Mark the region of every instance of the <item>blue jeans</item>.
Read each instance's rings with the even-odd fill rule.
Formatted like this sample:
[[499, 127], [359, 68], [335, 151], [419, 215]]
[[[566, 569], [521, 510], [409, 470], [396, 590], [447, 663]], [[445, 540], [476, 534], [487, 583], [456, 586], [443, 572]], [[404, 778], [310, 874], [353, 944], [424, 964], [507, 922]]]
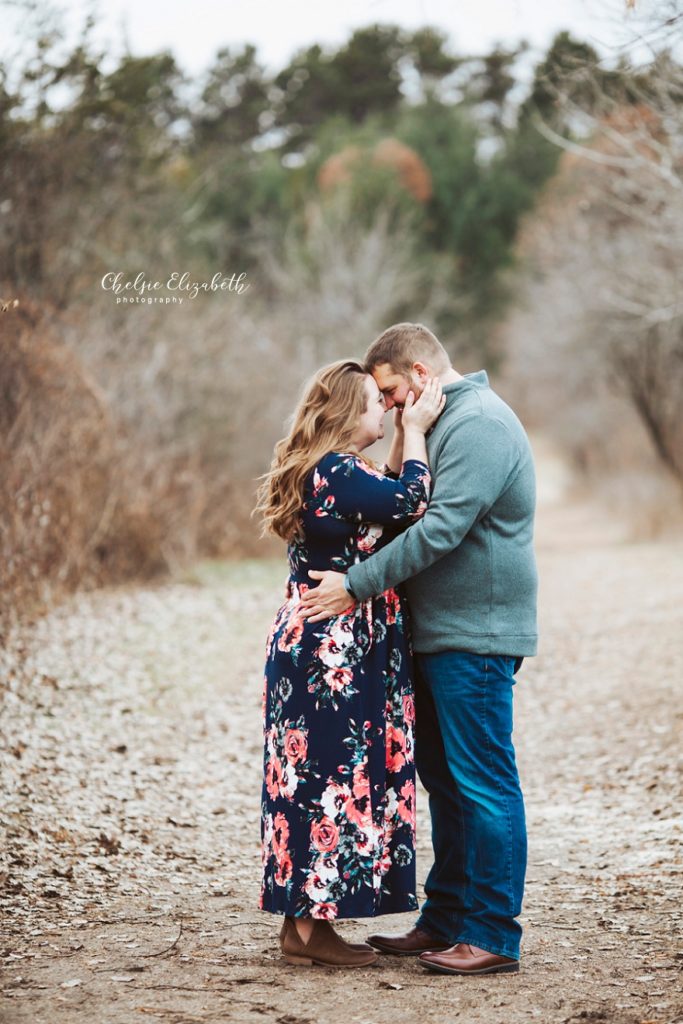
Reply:
[[429, 797], [434, 863], [425, 882], [426, 897], [417, 925], [453, 944], [463, 941], [502, 956], [518, 959], [522, 928], [516, 918], [521, 913], [527, 854], [524, 804], [516, 765], [512, 736], [512, 690], [521, 658], [450, 651], [434, 654], [415, 653], [416, 723], [416, 768]]

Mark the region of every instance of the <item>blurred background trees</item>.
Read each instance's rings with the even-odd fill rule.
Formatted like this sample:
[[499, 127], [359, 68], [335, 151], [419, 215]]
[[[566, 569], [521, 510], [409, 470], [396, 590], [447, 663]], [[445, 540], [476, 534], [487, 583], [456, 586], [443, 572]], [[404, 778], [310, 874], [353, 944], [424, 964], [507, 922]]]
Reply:
[[[460, 369], [500, 371], [507, 393], [536, 425], [553, 433], [583, 472], [658, 477], [681, 481], [683, 461], [678, 399], [683, 369], [680, 286], [681, 214], [681, 68], [673, 56], [669, 31], [681, 15], [671, 2], [647, 67], [632, 69], [624, 59], [608, 69], [589, 44], [560, 32], [526, 83], [519, 70], [527, 45], [477, 55], [455, 54], [441, 31], [374, 24], [357, 30], [339, 48], [306, 47], [280, 69], [266, 69], [254, 46], [222, 47], [200, 81], [189, 81], [170, 52], [111, 59], [97, 48], [89, 19], [75, 47], [67, 47], [54, 18], [28, 20], [24, 46], [0, 68], [0, 299], [20, 297], [20, 308], [0, 314], [0, 439], [3, 461], [3, 555], [35, 598], [61, 587], [178, 567], [200, 555], [241, 554], [265, 550], [250, 515], [256, 476], [264, 470], [305, 377], [323, 362], [363, 351], [376, 333], [395, 319], [425, 320], [437, 331]], [[174, 271], [188, 271], [195, 280], [245, 271], [251, 287], [244, 295], [201, 296], [178, 307], [116, 306], [99, 281], [110, 270], [164, 280]]]
[[683, 70], [668, 51], [661, 51], [645, 71], [585, 78], [590, 104], [560, 82], [555, 88], [559, 105], [574, 122], [580, 117], [585, 126], [582, 139], [558, 137], [548, 124], [539, 123], [540, 129], [563, 153], [535, 208], [517, 233], [515, 278], [520, 286], [519, 300], [506, 320], [506, 362], [508, 376], [527, 414], [559, 441], [577, 469], [593, 485], [598, 484], [640, 520], [640, 526], [655, 531], [679, 521], [683, 480], [683, 420], [679, 412], [683, 387], [683, 309], [680, 268], [683, 255]]

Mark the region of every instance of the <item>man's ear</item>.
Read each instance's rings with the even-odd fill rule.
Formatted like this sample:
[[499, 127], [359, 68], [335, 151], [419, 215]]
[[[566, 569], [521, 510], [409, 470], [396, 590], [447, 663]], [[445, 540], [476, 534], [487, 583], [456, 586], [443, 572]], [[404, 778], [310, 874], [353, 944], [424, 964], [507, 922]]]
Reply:
[[426, 381], [431, 375], [430, 371], [423, 363], [419, 362], [413, 362], [412, 369], [414, 373], [418, 378], [422, 382]]

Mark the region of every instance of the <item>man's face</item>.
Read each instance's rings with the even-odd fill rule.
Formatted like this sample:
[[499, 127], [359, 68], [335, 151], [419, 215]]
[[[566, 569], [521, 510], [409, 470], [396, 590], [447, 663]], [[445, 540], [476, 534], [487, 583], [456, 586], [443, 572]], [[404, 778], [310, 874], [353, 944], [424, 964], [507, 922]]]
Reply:
[[421, 364], [415, 364], [409, 377], [394, 372], [390, 364], [386, 363], [373, 368], [372, 374], [379, 388], [384, 396], [387, 410], [396, 406], [402, 410], [409, 390], [412, 390], [416, 399], [422, 394], [427, 380], [427, 374]]

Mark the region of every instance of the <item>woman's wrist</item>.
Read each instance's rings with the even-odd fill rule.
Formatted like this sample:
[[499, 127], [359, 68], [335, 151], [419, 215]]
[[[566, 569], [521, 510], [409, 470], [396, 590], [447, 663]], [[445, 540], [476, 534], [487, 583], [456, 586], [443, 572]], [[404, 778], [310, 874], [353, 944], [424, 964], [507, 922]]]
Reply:
[[416, 430], [407, 433], [403, 453], [403, 462], [414, 459], [424, 462], [427, 462], [427, 455], [425, 437], [421, 431]]

